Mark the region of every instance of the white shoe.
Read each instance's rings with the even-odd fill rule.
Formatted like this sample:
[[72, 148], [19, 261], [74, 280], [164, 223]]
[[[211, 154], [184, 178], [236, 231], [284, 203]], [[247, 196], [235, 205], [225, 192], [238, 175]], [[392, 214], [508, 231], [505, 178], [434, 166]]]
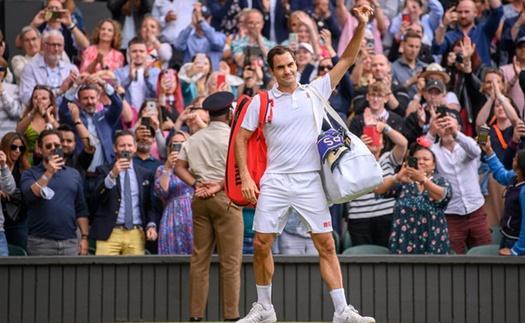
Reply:
[[243, 318], [237, 321], [237, 323], [273, 323], [277, 321], [275, 312], [273, 306], [269, 310], [265, 310], [261, 304], [257, 303], [253, 303], [252, 308], [248, 314]]
[[357, 310], [351, 305], [347, 305], [344, 309], [342, 313], [334, 313], [333, 319], [333, 323], [374, 323], [376, 322], [374, 318], [370, 317], [364, 317], [360, 315], [359, 314]]

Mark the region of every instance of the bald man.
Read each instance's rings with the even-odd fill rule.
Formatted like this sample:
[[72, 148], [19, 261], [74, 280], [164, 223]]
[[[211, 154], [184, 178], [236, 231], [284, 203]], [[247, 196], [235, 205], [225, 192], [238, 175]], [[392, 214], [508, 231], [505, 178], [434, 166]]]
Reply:
[[[483, 63], [488, 66], [492, 66], [490, 55], [490, 47], [491, 41], [499, 26], [500, 21], [503, 15], [503, 7], [500, 0], [489, 0], [490, 8], [490, 13], [486, 21], [478, 25], [475, 24], [475, 19], [478, 14], [475, 3], [470, 0], [465, 0], [460, 2], [457, 6], [449, 8], [444, 14], [442, 22], [436, 31], [432, 46], [432, 53], [436, 55], [447, 55], [456, 41], [463, 38], [466, 33], [476, 45], [476, 49], [481, 58]], [[455, 24], [456, 27], [447, 31], [451, 24]]]
[[[377, 54], [373, 56], [371, 66], [371, 71], [374, 79], [378, 81], [382, 81], [387, 84], [391, 91], [388, 96], [388, 100], [385, 106], [386, 109], [395, 113], [404, 118], [406, 109], [410, 100], [407, 89], [396, 82], [392, 82], [391, 66], [386, 56], [382, 54]], [[366, 98], [366, 94], [368, 91], [368, 86], [364, 86], [357, 89], [351, 104], [356, 115], [364, 112], [364, 110], [368, 105]]]

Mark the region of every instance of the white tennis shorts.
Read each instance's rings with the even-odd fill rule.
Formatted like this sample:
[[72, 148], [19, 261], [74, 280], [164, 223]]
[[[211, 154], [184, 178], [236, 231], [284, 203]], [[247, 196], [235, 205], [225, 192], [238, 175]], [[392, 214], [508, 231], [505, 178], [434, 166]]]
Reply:
[[287, 222], [291, 209], [295, 209], [301, 217], [309, 232], [316, 233], [332, 232], [331, 214], [330, 215], [326, 198], [324, 193], [319, 172], [308, 172], [306, 173], [283, 174], [267, 173], [261, 178], [260, 187], [260, 193], [256, 208], [253, 225], [254, 230], [261, 233], [282, 233], [283, 229]]

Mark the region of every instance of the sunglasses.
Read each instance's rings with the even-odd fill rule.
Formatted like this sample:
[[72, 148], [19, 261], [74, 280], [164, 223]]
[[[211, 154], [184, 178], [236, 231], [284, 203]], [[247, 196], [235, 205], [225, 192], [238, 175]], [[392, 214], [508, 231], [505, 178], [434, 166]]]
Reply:
[[25, 152], [26, 148], [24, 145], [19, 146], [14, 144], [12, 144], [10, 148], [12, 152], [13, 151], [14, 151], [18, 149], [21, 153]]
[[328, 70], [332, 70], [333, 66], [328, 65], [322, 66], [324, 65], [320, 65], [318, 68], [318, 70], [323, 70], [327, 69]]
[[7, 70], [6, 67], [2, 66], [0, 66], [0, 72], [5, 72]]
[[61, 148], [61, 144], [59, 143], [49, 143], [47, 144], [43, 147], [46, 147], [44, 148], [48, 150], [53, 148], [54, 145], [54, 148]]

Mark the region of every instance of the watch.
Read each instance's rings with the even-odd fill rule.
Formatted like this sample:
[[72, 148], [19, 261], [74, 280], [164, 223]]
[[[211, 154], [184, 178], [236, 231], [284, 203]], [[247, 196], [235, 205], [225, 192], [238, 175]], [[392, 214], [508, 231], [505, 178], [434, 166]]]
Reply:
[[82, 122], [79, 120], [74, 123], [76, 125], [82, 125]]
[[193, 188], [196, 189], [196, 186], [199, 185], [197, 184], [201, 182], [198, 180], [196, 180], [192, 185]]
[[200, 25], [204, 20], [205, 19], [201, 18], [197, 20], [197, 21]]

